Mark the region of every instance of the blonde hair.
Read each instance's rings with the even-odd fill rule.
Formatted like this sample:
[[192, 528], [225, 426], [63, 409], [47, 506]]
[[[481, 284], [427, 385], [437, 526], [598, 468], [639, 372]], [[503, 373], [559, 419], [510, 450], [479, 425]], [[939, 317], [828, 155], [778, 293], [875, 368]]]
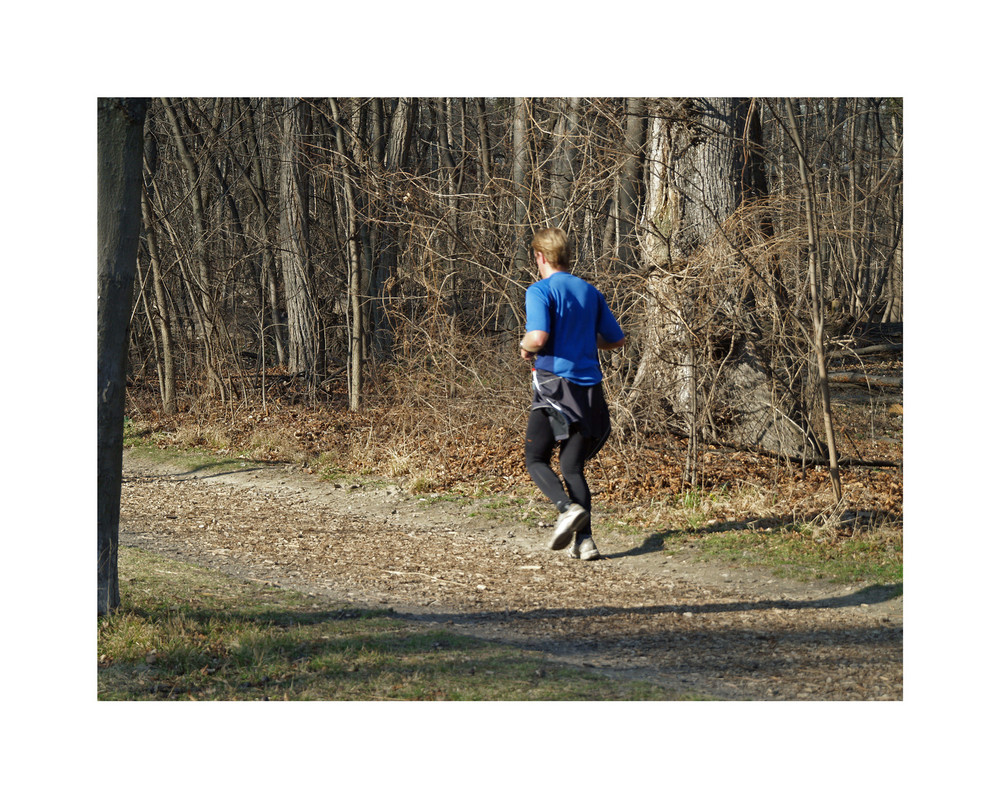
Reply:
[[536, 232], [531, 242], [532, 250], [542, 253], [548, 262], [558, 269], [568, 269], [570, 265], [568, 239], [566, 234], [561, 228], [546, 228]]

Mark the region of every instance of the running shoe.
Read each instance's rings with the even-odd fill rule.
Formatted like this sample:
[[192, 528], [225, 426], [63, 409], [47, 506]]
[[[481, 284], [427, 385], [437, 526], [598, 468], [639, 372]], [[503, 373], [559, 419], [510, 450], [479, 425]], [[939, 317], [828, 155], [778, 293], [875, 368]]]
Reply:
[[572, 503], [558, 518], [553, 535], [549, 543], [549, 548], [553, 550], [561, 550], [570, 544], [576, 532], [584, 526], [589, 518], [589, 512], [578, 504]]
[[576, 540], [568, 552], [568, 556], [573, 559], [590, 560], [600, 559], [600, 555], [592, 537], [587, 537], [581, 540]]

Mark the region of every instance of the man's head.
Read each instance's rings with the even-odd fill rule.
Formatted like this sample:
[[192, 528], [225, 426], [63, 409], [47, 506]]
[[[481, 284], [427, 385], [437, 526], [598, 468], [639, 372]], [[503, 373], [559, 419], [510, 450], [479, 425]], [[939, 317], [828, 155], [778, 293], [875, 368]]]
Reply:
[[546, 228], [536, 232], [531, 242], [531, 246], [534, 253], [540, 253], [545, 259], [549, 265], [558, 270], [568, 270], [570, 265], [568, 241], [566, 233], [561, 228]]

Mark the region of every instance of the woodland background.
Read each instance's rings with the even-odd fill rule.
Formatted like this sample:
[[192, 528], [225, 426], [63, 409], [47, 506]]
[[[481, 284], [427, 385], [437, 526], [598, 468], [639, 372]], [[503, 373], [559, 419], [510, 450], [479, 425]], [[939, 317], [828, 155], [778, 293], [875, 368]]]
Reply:
[[[705, 483], [707, 457], [720, 448], [775, 456], [787, 466], [836, 462], [836, 425], [828, 388], [837, 382], [899, 393], [902, 373], [871, 371], [871, 354], [901, 357], [903, 300], [902, 192], [903, 101], [895, 98], [226, 98], [152, 99], [146, 115], [140, 245], [129, 340], [129, 418], [222, 450], [240, 446], [266, 458], [308, 461], [328, 454], [442, 485], [467, 477], [517, 474], [529, 376], [516, 350], [523, 327], [523, 291], [535, 277], [529, 247], [532, 230], [551, 225], [567, 229], [574, 249], [574, 271], [601, 288], [629, 336], [629, 348], [602, 357], [616, 431], [611, 448], [647, 457], [621, 463], [608, 487], [676, 490]], [[873, 419], [889, 405], [869, 401], [850, 438], [855, 461], [883, 457]], [[650, 478], [649, 455], [682, 468]]]

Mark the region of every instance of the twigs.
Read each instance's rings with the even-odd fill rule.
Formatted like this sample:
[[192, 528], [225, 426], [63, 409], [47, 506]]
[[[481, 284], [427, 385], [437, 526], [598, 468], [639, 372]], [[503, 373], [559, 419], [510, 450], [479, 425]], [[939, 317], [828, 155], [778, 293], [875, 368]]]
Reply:
[[813, 206], [813, 190], [807, 169], [804, 149], [798, 131], [794, 110], [790, 98], [787, 103], [789, 130], [798, 156], [799, 170], [804, 193], [808, 234], [809, 287], [812, 304], [812, 313], [815, 351], [827, 444], [831, 479], [837, 502], [841, 501], [843, 494], [837, 460], [837, 451], [833, 425], [829, 386], [827, 376], [824, 337], [824, 321], [819, 253], [818, 231]]
[[[821, 374], [814, 318], [842, 331], [900, 314], [902, 107], [894, 100], [797, 100], [797, 140], [782, 104], [760, 99], [746, 101], [746, 116], [729, 141], [744, 162], [739, 178], [755, 189], [732, 215], [706, 207], [705, 169], [679, 175], [677, 161], [650, 147], [655, 134], [704, 107], [702, 99], [668, 102], [609, 98], [491, 99], [338, 98], [291, 102], [303, 119], [300, 148], [282, 151], [282, 120], [289, 104], [277, 100], [201, 98], [154, 103], [147, 138], [151, 227], [159, 236], [162, 279], [154, 279], [147, 245], [138, 288], [155, 324], [135, 325], [132, 361], [176, 359], [187, 397], [213, 387], [235, 407], [255, 402], [270, 410], [277, 374], [298, 386], [289, 366], [289, 306], [311, 291], [318, 392], [286, 392], [286, 401], [317, 406], [350, 401], [357, 413], [399, 405], [408, 431], [423, 426], [462, 436], [470, 424], [518, 423], [526, 401], [513, 345], [523, 322], [523, 290], [535, 278], [525, 255], [528, 229], [555, 220], [567, 227], [576, 248], [574, 269], [602, 289], [630, 336], [630, 349], [605, 360], [605, 384], [622, 448], [635, 453], [655, 434], [678, 433], [676, 455], [693, 485], [703, 471], [706, 443], [716, 440], [748, 391], [733, 365], [760, 364], [770, 381], [759, 414], [764, 426], [795, 416], [788, 435], [813, 442], [829, 408], [821, 387], [840, 372]], [[285, 244], [280, 234], [282, 162], [293, 156], [308, 198], [304, 227], [309, 273], [298, 290], [280, 270]], [[681, 252], [671, 226], [688, 224], [673, 214], [683, 199], [715, 231], [696, 252]], [[798, 147], [812, 154], [810, 208], [804, 204]], [[651, 218], [648, 198], [655, 183], [665, 194], [664, 215]], [[252, 400], [246, 381], [251, 360], [261, 380], [259, 396]], [[668, 401], [662, 386], [684, 388], [692, 404]], [[639, 260], [645, 236], [655, 241], [660, 260]], [[685, 341], [679, 352], [650, 352], [676, 334]], [[157, 343], [161, 313], [176, 353]], [[771, 184], [766, 198], [759, 191], [762, 165]], [[714, 124], [698, 128], [701, 138], [720, 135]], [[678, 300], [665, 312], [661, 286]], [[811, 445], [804, 462], [813, 463], [820, 448]], [[514, 120], [524, 123], [514, 149]]]

